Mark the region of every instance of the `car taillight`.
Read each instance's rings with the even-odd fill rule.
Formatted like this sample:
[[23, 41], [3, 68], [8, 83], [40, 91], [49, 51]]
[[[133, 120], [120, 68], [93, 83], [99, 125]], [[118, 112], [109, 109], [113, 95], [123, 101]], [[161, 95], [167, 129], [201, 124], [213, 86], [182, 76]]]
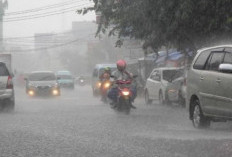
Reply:
[[13, 84], [12, 77], [10, 76], [8, 76], [7, 85], [7, 89], [13, 89]]

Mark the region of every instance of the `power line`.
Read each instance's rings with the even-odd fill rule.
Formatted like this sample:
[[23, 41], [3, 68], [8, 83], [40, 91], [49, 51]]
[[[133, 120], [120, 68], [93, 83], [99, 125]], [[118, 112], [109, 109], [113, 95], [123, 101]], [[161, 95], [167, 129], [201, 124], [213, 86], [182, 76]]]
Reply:
[[8, 17], [4, 19], [10, 20], [11, 19], [24, 18], [36, 16], [40, 15], [44, 15], [52, 13], [59, 12], [72, 9], [85, 5], [90, 4], [88, 3], [83, 3], [85, 4], [81, 4], [74, 6], [66, 8], [58, 9], [60, 10], [55, 10], [47, 12], [40, 13], [34, 14], [23, 16], [9, 17]]
[[[22, 21], [27, 20], [40, 18], [45, 17], [57, 15], [71, 12], [75, 11], [80, 8], [76, 8], [77, 9], [68, 10], [64, 11], [66, 10], [59, 12], [55, 12], [50, 14], [44, 13], [45, 14], [40, 14], [32, 16], [28, 16], [26, 19], [26, 17], [24, 18], [16, 17], [11, 19], [7, 19], [2, 22], [7, 22]], [[87, 4], [83, 4], [82, 6], [83, 6]], [[80, 7], [82, 5], [78, 6]], [[89, 7], [87, 6], [86, 6], [84, 7]]]
[[39, 48], [35, 49], [31, 49], [19, 50], [13, 52], [30, 52], [39, 51], [51, 49], [57, 48], [72, 44], [73, 43], [77, 42], [83, 39], [77, 39], [66, 43], [61, 44], [48, 47]]
[[[50, 37], [62, 35], [71, 34], [78, 32], [80, 31], [69, 31], [67, 32], [55, 33], [51, 33], [38, 35], [30, 36], [16, 37], [1, 38], [0, 37], [0, 41], [5, 40], [15, 40], [20, 39], [19, 43], [20, 42], [22, 41], [21, 39], [28, 39], [32, 40], [29, 38], [39, 38]], [[89, 34], [92, 35], [96, 35], [94, 34]], [[26, 40], [23, 40], [24, 41]]]
[[55, 10], [48, 12], [41, 13], [37, 14], [33, 14], [25, 16], [19, 16], [15, 17], [5, 18], [7, 20], [13, 19], [24, 18], [36, 16], [49, 14], [53, 13], [60, 12], [67, 10], [73, 9], [87, 4], [86, 2], [85, 4], [77, 5], [78, 6], [73, 6], [68, 8], [64, 8], [59, 10]]
[[67, 5], [69, 5], [79, 2], [83, 2], [83, 0], [77, 0], [79, 1], [75, 0], [69, 0], [71, 1], [62, 2], [64, 3], [59, 3], [51, 5], [41, 7], [27, 10], [14, 12], [5, 13], [4, 15], [6, 16], [17, 15], [21, 14], [25, 14], [33, 12], [36, 12], [49, 9], [60, 7]]

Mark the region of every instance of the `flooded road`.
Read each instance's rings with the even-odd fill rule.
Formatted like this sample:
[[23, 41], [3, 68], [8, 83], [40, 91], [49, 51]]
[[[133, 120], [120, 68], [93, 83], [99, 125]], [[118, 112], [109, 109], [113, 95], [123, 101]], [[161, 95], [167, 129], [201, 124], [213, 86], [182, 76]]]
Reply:
[[213, 156], [222, 157], [232, 156], [232, 122], [222, 123], [213, 123], [209, 129], [200, 130], [193, 128], [191, 121], [188, 120], [187, 110], [176, 105], [172, 106], [161, 106], [156, 103], [149, 106], [144, 105], [143, 99], [139, 98], [135, 101], [136, 110], [132, 110], [131, 115], [123, 115], [115, 112], [107, 105], [100, 102], [99, 98], [93, 98], [91, 89], [88, 85], [84, 87], [76, 87], [76, 90], [62, 91], [60, 98], [30, 98], [25, 93], [25, 89], [17, 87], [15, 90], [16, 94], [16, 109], [14, 113], [0, 113], [0, 151], [1, 157], [71, 157], [168, 157], [184, 157], [188, 156], [193, 157], [208, 157]]

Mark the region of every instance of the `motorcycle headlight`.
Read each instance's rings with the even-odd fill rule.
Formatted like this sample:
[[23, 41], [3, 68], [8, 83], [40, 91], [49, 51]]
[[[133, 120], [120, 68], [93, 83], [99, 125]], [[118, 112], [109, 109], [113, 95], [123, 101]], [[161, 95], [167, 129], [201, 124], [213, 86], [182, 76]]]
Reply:
[[125, 96], [129, 96], [130, 94], [130, 92], [128, 91], [122, 91], [122, 94]]
[[102, 83], [100, 82], [98, 82], [97, 85], [98, 88], [100, 88]]
[[110, 87], [110, 83], [105, 83], [104, 86], [105, 88], [109, 88]]

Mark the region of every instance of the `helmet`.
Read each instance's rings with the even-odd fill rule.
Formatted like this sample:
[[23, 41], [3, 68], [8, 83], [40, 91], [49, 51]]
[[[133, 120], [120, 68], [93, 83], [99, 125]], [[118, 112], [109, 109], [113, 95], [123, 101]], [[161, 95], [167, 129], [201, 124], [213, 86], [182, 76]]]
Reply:
[[125, 70], [126, 66], [126, 62], [123, 60], [119, 60], [115, 63], [117, 64], [117, 68], [120, 72], [121, 71]]
[[111, 71], [110, 67], [107, 67], [103, 70], [106, 72], [110, 72]]

